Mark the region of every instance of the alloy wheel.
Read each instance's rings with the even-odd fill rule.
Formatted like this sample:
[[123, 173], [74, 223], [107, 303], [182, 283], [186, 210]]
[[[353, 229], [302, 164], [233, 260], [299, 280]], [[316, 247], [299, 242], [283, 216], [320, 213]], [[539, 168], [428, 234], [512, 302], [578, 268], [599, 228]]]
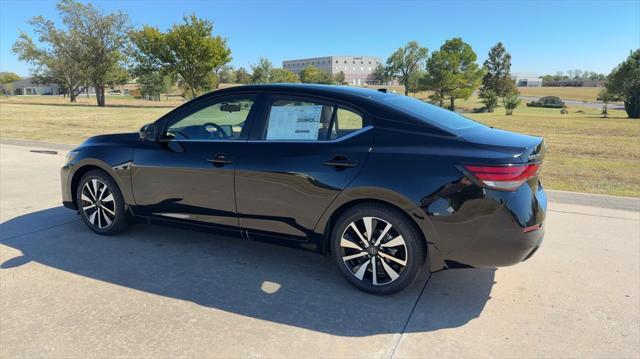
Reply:
[[116, 213], [116, 209], [115, 200], [112, 192], [105, 183], [98, 179], [92, 178], [85, 182], [81, 194], [81, 202], [82, 210], [90, 223], [99, 229], [104, 229], [110, 226], [115, 219]]
[[348, 270], [359, 280], [369, 282], [374, 285], [386, 285], [398, 279], [407, 266], [408, 254], [406, 243], [401, 234], [388, 222], [382, 219], [374, 217], [364, 217], [349, 224], [342, 233], [340, 244], [342, 259]]

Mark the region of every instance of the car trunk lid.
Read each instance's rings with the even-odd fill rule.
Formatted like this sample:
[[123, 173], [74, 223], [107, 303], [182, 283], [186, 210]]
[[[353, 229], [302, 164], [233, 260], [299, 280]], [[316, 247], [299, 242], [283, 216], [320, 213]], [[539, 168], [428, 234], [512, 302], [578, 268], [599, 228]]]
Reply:
[[544, 155], [545, 147], [543, 138], [539, 137], [521, 134], [494, 128], [485, 126], [478, 126], [461, 132], [457, 134], [461, 139], [478, 148], [485, 150], [494, 151], [506, 154], [505, 160], [515, 163], [531, 163], [542, 162]]

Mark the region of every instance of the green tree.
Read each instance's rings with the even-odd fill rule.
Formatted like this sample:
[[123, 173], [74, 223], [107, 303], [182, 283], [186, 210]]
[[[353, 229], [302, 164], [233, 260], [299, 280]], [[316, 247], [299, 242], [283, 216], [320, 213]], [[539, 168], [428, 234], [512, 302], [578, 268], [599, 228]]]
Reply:
[[214, 72], [216, 81], [215, 83], [215, 89], [219, 88], [220, 83], [224, 83], [226, 79], [227, 78], [223, 79], [228, 74], [232, 71], [232, 67], [226, 63], [216, 66], [213, 70], [213, 74]]
[[387, 70], [384, 65], [380, 64], [378, 64], [374, 70], [372, 74], [373, 80], [375, 83], [380, 85], [388, 83], [389, 79], [388, 71]]
[[231, 66], [224, 66], [219, 72], [218, 76], [219, 82], [220, 83], [227, 83], [227, 84], [236, 82], [236, 77], [235, 72]]
[[4, 84], [9, 83], [20, 80], [21, 78], [20, 76], [12, 72], [0, 72], [0, 84]]
[[625, 109], [629, 118], [640, 118], [640, 48], [631, 53], [627, 59], [616, 67], [608, 76], [606, 88], [610, 93], [618, 96], [624, 101]]
[[138, 77], [138, 83], [140, 86], [140, 92], [143, 97], [150, 100], [160, 101], [160, 97], [161, 93], [165, 93], [170, 85], [171, 81], [169, 76], [164, 76], [159, 72], [150, 72], [142, 75]]
[[298, 82], [298, 76], [290, 70], [278, 68], [274, 68], [271, 72], [269, 82], [274, 83], [294, 83]]
[[611, 102], [619, 100], [616, 95], [610, 92], [607, 88], [602, 88], [598, 93], [597, 99], [598, 101], [602, 101], [604, 105], [603, 104], [602, 114], [604, 118], [608, 118], [608, 104]]
[[454, 38], [445, 42], [438, 51], [434, 52], [427, 62], [427, 75], [423, 80], [424, 88], [433, 91], [439, 101], [441, 106], [444, 99], [449, 99], [450, 103], [449, 110], [455, 110], [455, 100], [458, 98], [468, 98], [480, 84], [484, 71], [476, 62], [477, 57], [471, 46], [463, 42], [461, 38]]
[[251, 82], [251, 76], [242, 66], [235, 71], [235, 79], [236, 83], [245, 84], [247, 84]]
[[521, 101], [519, 98], [519, 94], [516, 92], [512, 92], [503, 97], [503, 104], [505, 108], [506, 112], [506, 115], [512, 115], [514, 109], [515, 109], [520, 105]]
[[424, 90], [424, 82], [423, 80], [426, 76], [426, 71], [422, 70], [418, 70], [413, 72], [410, 76], [405, 89], [407, 89], [409, 93], [413, 93], [414, 97], [420, 91]]
[[264, 83], [270, 83], [271, 73], [273, 70], [273, 66], [270, 60], [266, 59], [268, 58], [260, 57], [257, 64], [251, 66], [252, 72], [251, 78], [251, 82], [259, 84]]
[[39, 47], [25, 32], [20, 32], [19, 36], [12, 48], [12, 52], [18, 56], [19, 60], [29, 63], [36, 82], [43, 83], [47, 82], [57, 84], [65, 94], [69, 94], [70, 101], [75, 102], [83, 84], [88, 81], [83, 66], [79, 61], [83, 56], [82, 46], [70, 34], [68, 30], [57, 28], [53, 22], [39, 16], [30, 19], [29, 24], [33, 27], [33, 31], [38, 37]]
[[123, 53], [128, 43], [128, 34], [130, 29], [128, 16], [120, 11], [107, 14], [90, 4], [85, 4], [69, 0], [62, 0], [56, 5], [64, 24], [68, 29], [69, 39], [80, 47], [80, 52], [70, 54], [81, 67], [89, 83], [95, 88], [97, 104], [100, 108], [105, 106], [105, 89], [106, 85], [121, 83], [127, 80], [127, 72], [123, 69], [125, 58]]
[[498, 103], [498, 97], [497, 93], [492, 90], [488, 89], [482, 92], [481, 101], [484, 105], [488, 112], [494, 112], [495, 107], [497, 107]]
[[408, 95], [410, 87], [410, 81], [415, 72], [419, 70], [427, 57], [428, 49], [423, 47], [420, 47], [417, 41], [411, 41], [404, 46], [396, 50], [387, 60], [387, 70], [389, 75], [399, 77], [400, 81], [405, 87], [405, 95]]
[[[504, 97], [515, 90], [515, 84], [511, 77], [510, 71], [511, 65], [511, 56], [506, 50], [500, 41], [489, 51], [488, 57], [485, 61], [483, 66], [486, 72], [482, 79], [482, 87], [480, 91], [480, 98], [491, 97], [495, 95], [498, 97]], [[490, 105], [495, 100], [497, 105], [497, 99], [488, 98], [487, 101]], [[493, 112], [494, 107], [487, 107], [489, 112]]]
[[201, 86], [201, 91], [198, 92], [207, 92], [212, 91], [218, 88], [219, 84], [219, 80], [215, 70], [212, 70], [212, 71], [206, 74]]
[[334, 82], [338, 84], [343, 84], [345, 81], [345, 74], [343, 71], [339, 71], [334, 77]]
[[207, 20], [198, 18], [194, 15], [183, 17], [183, 23], [174, 25], [165, 33], [160, 32], [156, 27], [144, 26], [142, 30], [131, 33], [131, 38], [136, 48], [136, 58], [139, 63], [161, 70], [164, 74], [179, 75], [193, 97], [209, 83], [208, 75], [216, 69], [231, 61], [231, 51], [228, 47], [224, 38], [212, 35], [213, 23]]
[[328, 84], [332, 84], [333, 80], [331, 75], [322, 71], [316, 67], [311, 65], [302, 70], [299, 77], [301, 82], [306, 83]]

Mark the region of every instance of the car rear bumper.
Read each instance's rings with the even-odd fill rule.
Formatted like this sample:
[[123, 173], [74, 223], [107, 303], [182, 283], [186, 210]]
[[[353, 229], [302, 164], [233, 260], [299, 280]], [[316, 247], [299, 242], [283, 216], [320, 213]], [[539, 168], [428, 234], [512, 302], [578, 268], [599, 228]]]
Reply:
[[447, 195], [434, 200], [428, 201], [428, 205], [422, 207], [430, 219], [424, 236], [430, 240], [444, 262], [452, 262], [471, 267], [496, 267], [513, 265], [528, 259], [536, 252], [543, 242], [547, 201], [544, 190], [536, 178], [535, 183], [525, 184], [514, 192], [494, 191], [478, 187], [474, 184], [465, 183], [455, 191], [448, 190]]
[[538, 249], [542, 245], [544, 234], [544, 225], [535, 231], [524, 233], [518, 233], [514, 231], [513, 233], [500, 235], [484, 234], [477, 237], [471, 244], [471, 245], [463, 250], [452, 252], [445, 256], [446, 261], [452, 261], [473, 267], [500, 267], [513, 265], [529, 259]]

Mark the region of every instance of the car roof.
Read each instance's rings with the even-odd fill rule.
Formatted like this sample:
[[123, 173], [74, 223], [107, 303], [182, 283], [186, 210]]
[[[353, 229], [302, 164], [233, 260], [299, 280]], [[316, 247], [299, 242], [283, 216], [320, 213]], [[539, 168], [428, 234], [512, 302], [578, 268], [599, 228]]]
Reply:
[[276, 84], [255, 84], [229, 87], [221, 90], [214, 91], [215, 94], [242, 92], [285, 92], [301, 94], [316, 95], [321, 95], [335, 97], [346, 97], [355, 100], [381, 100], [386, 94], [380, 91], [363, 88], [344, 85], [301, 84], [291, 83], [278, 83]]

